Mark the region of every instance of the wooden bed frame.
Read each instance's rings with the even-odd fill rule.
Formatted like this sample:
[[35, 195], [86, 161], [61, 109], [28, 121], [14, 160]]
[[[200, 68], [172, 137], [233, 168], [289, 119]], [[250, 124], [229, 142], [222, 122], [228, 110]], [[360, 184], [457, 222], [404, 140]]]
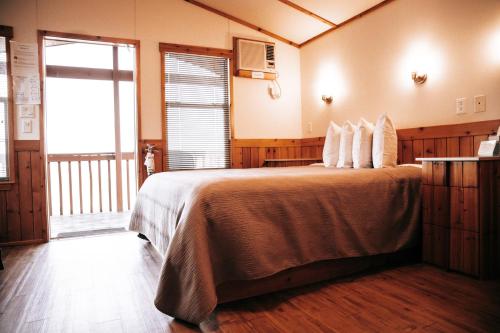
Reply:
[[316, 262], [302, 266], [288, 269], [264, 278], [253, 280], [227, 282], [221, 285], [217, 286], [218, 303], [220, 304], [252, 297], [311, 284], [322, 281], [326, 281], [376, 269], [418, 262], [421, 260], [421, 248], [420, 243], [417, 247], [400, 251], [395, 253], [386, 254], [362, 257], [346, 258]]

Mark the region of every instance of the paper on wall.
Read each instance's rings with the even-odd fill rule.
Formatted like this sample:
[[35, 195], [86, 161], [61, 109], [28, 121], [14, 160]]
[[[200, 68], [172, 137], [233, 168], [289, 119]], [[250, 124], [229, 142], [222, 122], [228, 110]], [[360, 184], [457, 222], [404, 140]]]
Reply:
[[38, 58], [37, 43], [21, 43], [12, 41], [10, 42], [11, 62], [11, 68], [13, 76], [23, 76], [27, 77], [37, 75], [39, 74], [38, 63]]
[[35, 106], [33, 105], [19, 105], [17, 106], [18, 114], [19, 118], [35, 118]]
[[[28, 108], [32, 108], [34, 111], [34, 118], [21, 118], [20, 115], [19, 109], [25, 105], [16, 105], [16, 121], [14, 122], [15, 130], [15, 140], [40, 140], [40, 134], [39, 132], [40, 128], [40, 120], [39, 105], [28, 105]], [[31, 120], [32, 124], [31, 133], [26, 133], [24, 130], [24, 120]]]
[[40, 104], [40, 85], [38, 63], [38, 58], [37, 43], [21, 43], [12, 41], [10, 42], [11, 58], [11, 67], [13, 82], [14, 100], [15, 104]]
[[40, 104], [40, 81], [38, 75], [31, 76], [13, 76], [13, 82], [14, 98], [15, 104]]

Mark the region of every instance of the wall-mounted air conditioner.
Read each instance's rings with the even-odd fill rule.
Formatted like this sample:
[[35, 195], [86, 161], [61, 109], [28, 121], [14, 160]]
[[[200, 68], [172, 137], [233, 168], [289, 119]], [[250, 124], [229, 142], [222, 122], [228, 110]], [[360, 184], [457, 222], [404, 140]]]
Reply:
[[272, 80], [276, 79], [275, 60], [275, 44], [270, 42], [259, 41], [241, 38], [234, 38], [233, 42], [235, 58], [235, 75], [244, 77], [262, 79]]

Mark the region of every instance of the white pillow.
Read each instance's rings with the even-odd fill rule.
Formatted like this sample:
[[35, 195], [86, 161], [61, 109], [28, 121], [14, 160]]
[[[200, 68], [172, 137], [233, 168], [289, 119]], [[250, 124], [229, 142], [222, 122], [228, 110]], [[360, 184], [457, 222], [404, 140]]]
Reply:
[[352, 153], [353, 165], [354, 168], [372, 168], [372, 142], [374, 127], [374, 125], [362, 118], [361, 118], [354, 130], [353, 143]]
[[336, 124], [332, 121], [331, 121], [327, 130], [323, 151], [323, 160], [325, 167], [336, 167], [338, 161], [339, 155], [340, 137], [341, 131], [341, 127]]
[[342, 131], [340, 136], [339, 159], [337, 164], [337, 168], [352, 168], [353, 163], [352, 158], [352, 147], [354, 131], [354, 126], [350, 121], [346, 121], [342, 127]]
[[392, 121], [387, 114], [383, 113], [377, 120], [373, 134], [373, 145], [372, 150], [373, 164], [374, 168], [395, 167], [397, 164], [397, 135], [395, 127]]

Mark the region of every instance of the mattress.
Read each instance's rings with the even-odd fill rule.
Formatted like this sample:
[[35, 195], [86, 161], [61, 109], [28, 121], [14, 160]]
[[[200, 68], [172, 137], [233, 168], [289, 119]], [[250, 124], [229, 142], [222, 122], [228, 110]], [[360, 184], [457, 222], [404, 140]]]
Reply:
[[421, 169], [413, 166], [378, 169], [334, 169], [316, 165], [303, 167], [186, 171], [160, 173], [149, 177], [140, 189], [131, 219], [130, 229], [146, 235], [164, 258], [155, 300], [156, 307], [168, 315], [197, 324], [206, 319], [217, 305], [216, 286], [229, 281], [259, 279], [287, 269], [323, 260], [391, 253], [415, 246], [418, 240], [421, 188]]

